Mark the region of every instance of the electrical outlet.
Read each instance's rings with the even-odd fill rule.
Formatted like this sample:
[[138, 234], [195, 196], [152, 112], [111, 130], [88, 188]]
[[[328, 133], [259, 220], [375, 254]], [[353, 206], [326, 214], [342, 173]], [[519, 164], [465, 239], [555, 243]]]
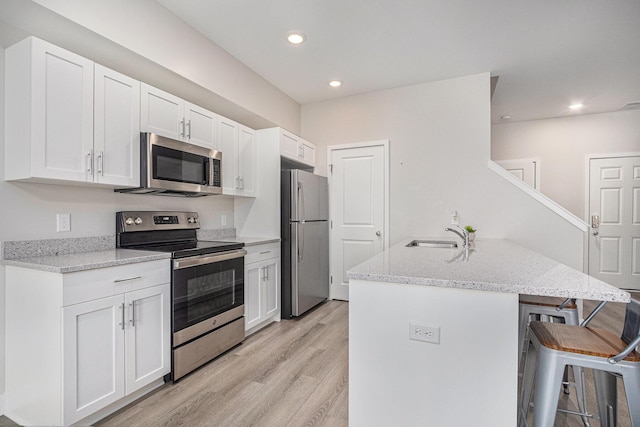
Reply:
[[440, 343], [440, 325], [432, 325], [419, 323], [409, 321], [409, 339], [412, 340], [427, 342], [436, 344]]
[[226, 214], [222, 214], [221, 217], [221, 225], [223, 226], [227, 225], [227, 216]]
[[451, 215], [451, 224], [454, 225], [459, 225], [458, 211], [453, 211]]
[[56, 218], [57, 222], [57, 232], [70, 232], [71, 230], [70, 218], [70, 214], [66, 213], [68, 214], [57, 214]]

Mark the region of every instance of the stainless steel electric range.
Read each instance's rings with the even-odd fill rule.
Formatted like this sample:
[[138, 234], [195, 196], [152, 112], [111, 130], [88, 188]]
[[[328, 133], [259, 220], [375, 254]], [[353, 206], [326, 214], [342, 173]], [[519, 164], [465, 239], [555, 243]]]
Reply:
[[171, 380], [176, 381], [244, 340], [244, 258], [246, 254], [243, 243], [197, 240], [197, 229], [200, 228], [198, 214], [194, 212], [181, 212], [128, 211], [116, 213], [116, 247], [121, 248], [168, 252], [172, 258], [172, 365]]

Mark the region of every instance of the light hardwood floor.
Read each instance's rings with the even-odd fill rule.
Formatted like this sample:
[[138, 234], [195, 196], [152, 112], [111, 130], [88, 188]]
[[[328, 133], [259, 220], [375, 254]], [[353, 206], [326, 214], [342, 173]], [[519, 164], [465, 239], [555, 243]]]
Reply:
[[175, 425], [198, 426], [348, 426], [348, 302], [328, 301], [299, 319], [275, 323], [246, 339], [244, 343], [175, 384], [167, 384], [143, 399], [125, 408], [100, 422], [98, 426], [171, 426]]
[[[101, 421], [97, 426], [253, 426], [314, 426], [339, 427], [348, 425], [348, 303], [331, 300], [299, 319], [275, 323], [250, 337], [242, 344], [176, 384], [168, 384], [142, 399]], [[593, 321], [591, 326], [607, 328], [617, 333], [621, 331], [624, 315], [624, 304], [610, 303]], [[579, 417], [559, 413], [556, 419], [555, 427], [577, 427], [583, 425]], [[619, 427], [630, 427], [624, 391], [620, 385]], [[586, 372], [589, 407], [594, 412], [596, 407], [590, 372]], [[576, 408], [574, 391], [570, 395], [561, 397], [563, 407]], [[5, 417], [0, 417], [0, 426], [16, 426]], [[585, 312], [589, 313], [596, 303], [585, 301]], [[597, 420], [591, 420], [591, 426], [596, 427], [600, 425]]]

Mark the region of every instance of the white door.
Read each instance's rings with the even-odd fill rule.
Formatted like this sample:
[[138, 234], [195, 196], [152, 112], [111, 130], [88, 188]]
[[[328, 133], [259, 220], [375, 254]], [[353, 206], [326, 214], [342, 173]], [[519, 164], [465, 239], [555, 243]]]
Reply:
[[257, 181], [256, 177], [257, 169], [257, 141], [255, 131], [245, 126], [240, 125], [239, 131], [238, 154], [238, 174], [240, 178], [240, 190], [238, 194], [249, 197], [255, 197], [257, 193]]
[[217, 149], [217, 129], [218, 115], [201, 107], [190, 103], [186, 103], [185, 108], [185, 138], [187, 142], [210, 149]]
[[184, 111], [185, 102], [180, 98], [144, 83], [141, 83], [141, 132], [151, 132], [169, 138], [182, 140], [185, 134]]
[[171, 353], [170, 334], [171, 330], [170, 297], [170, 284], [166, 284], [152, 287], [125, 294], [125, 305], [127, 312], [125, 367], [126, 383], [126, 393], [129, 394], [147, 385], [171, 371]]
[[124, 372], [124, 337], [125, 333], [123, 295], [117, 295], [63, 308], [64, 352], [64, 425], [69, 425], [116, 401], [125, 395]]
[[540, 190], [540, 180], [539, 169], [540, 159], [513, 159], [511, 160], [496, 160], [495, 162], [512, 174], [535, 189]]
[[272, 317], [278, 313], [280, 309], [280, 282], [278, 279], [280, 272], [280, 258], [268, 260], [263, 267], [264, 281], [264, 288], [265, 298], [264, 296], [265, 307], [264, 314], [266, 318]]
[[237, 170], [237, 152], [239, 133], [239, 123], [221, 116], [218, 125], [218, 150], [222, 152], [222, 176], [223, 194], [228, 195], [236, 195], [240, 185]]
[[34, 125], [32, 139], [35, 143], [33, 154], [33, 172], [34, 176], [75, 181], [93, 181], [91, 173], [93, 141], [93, 73], [94, 63], [77, 55], [37, 39], [33, 39], [33, 65], [32, 88], [34, 100], [32, 112]]
[[387, 190], [388, 174], [386, 141], [361, 144], [357, 146], [330, 147], [330, 158], [329, 181], [331, 229], [330, 298], [348, 300], [348, 280], [345, 273], [353, 267], [381, 252], [388, 245], [387, 226], [388, 199]]
[[140, 85], [138, 81], [97, 64], [95, 64], [95, 77], [94, 140], [94, 182], [135, 187], [140, 186]]
[[257, 325], [264, 319], [263, 306], [263, 295], [261, 290], [262, 286], [262, 278], [264, 273], [263, 268], [264, 264], [260, 261], [255, 263], [251, 263], [245, 266], [245, 271], [244, 278], [245, 282], [244, 291], [245, 319], [245, 330], [248, 330]]
[[640, 289], [640, 157], [620, 157], [618, 158], [590, 159], [590, 168], [589, 214], [592, 227], [589, 242], [589, 274], [613, 285], [624, 288]]

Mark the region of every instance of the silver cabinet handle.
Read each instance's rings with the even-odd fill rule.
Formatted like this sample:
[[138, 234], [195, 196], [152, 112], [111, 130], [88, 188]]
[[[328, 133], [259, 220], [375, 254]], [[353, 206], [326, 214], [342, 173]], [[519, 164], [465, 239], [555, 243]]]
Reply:
[[87, 155], [87, 172], [91, 175], [93, 175], [93, 150], [91, 150]]
[[599, 232], [600, 218], [598, 214], [594, 214], [591, 218], [592, 235], [596, 236], [597, 234], [598, 236]]
[[135, 305], [136, 301], [135, 300], [130, 304], [131, 310], [131, 315], [130, 322], [133, 328], [134, 326], [135, 328]]
[[97, 157], [97, 172], [100, 176], [104, 176], [104, 153], [101, 151], [100, 151]]
[[116, 279], [115, 278], [114, 283], [119, 283], [134, 280], [140, 279], [143, 277], [141, 276], [134, 276], [136, 277], [131, 277], [123, 279]]
[[238, 189], [240, 188], [240, 184], [239, 183], [240, 178], [239, 176], [235, 178], [235, 184], [236, 182], [235, 188]]
[[244, 188], [244, 178], [242, 177], [240, 177], [240, 189], [243, 190]]
[[187, 138], [190, 139], [191, 139], [191, 121], [190, 119], [187, 123], [188, 132], [187, 134]]
[[182, 138], [183, 137], [185, 136], [185, 121], [183, 118], [179, 123], [180, 127], [179, 134]]
[[125, 328], [125, 305], [123, 302], [120, 306], [121, 312], [121, 323], [120, 321], [121, 329], [124, 330]]
[[381, 235], [381, 231], [377, 230], [379, 231], [376, 231], [376, 236], [380, 237]]
[[260, 254], [262, 255], [266, 254], [271, 253], [271, 250], [266, 250], [268, 251], [261, 251]]

